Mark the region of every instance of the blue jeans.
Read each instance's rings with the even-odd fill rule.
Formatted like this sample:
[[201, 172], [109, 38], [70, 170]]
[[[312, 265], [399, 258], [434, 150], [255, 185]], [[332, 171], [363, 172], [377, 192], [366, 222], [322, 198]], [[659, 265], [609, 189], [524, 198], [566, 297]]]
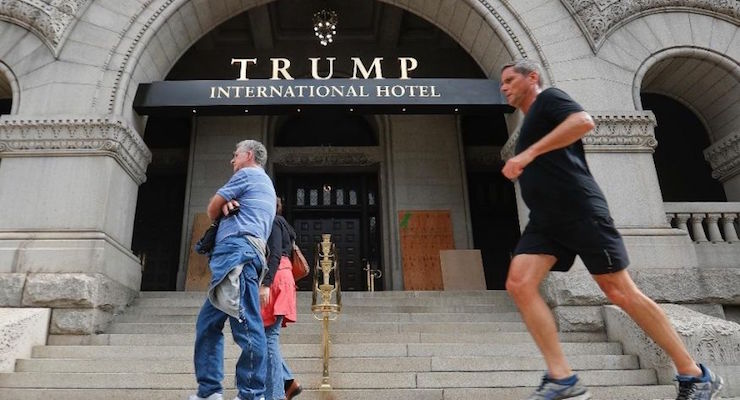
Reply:
[[282, 322], [284, 317], [281, 315], [275, 315], [276, 319], [275, 324], [265, 327], [265, 331], [267, 342], [268, 357], [267, 360], [267, 372], [265, 396], [265, 400], [281, 400], [285, 398], [285, 389], [284, 387], [285, 381], [293, 379], [292, 373], [283, 359], [281, 354], [279, 338]]
[[[197, 318], [194, 358], [195, 371], [198, 384], [198, 396], [204, 398], [214, 393], [223, 393], [221, 382], [224, 377], [223, 359], [224, 355], [224, 339], [222, 331], [227, 318], [229, 319], [233, 338], [242, 350], [236, 365], [236, 385], [240, 400], [259, 400], [264, 398], [266, 371], [266, 340], [260, 310], [258, 291], [259, 271], [263, 268], [254, 249], [248, 245], [238, 249], [244, 252], [245, 263], [240, 277], [242, 321], [228, 315], [214, 307], [207, 298]], [[234, 257], [221, 257], [218, 251], [214, 251], [210, 264], [225, 262]]]

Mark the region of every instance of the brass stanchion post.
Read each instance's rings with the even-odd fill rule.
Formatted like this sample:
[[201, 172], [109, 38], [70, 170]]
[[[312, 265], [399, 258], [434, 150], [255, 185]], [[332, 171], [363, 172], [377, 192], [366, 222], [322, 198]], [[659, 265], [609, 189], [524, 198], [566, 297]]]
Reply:
[[[314, 270], [312, 305], [312, 311], [316, 319], [322, 321], [323, 370], [321, 384], [319, 390], [328, 391], [332, 390], [329, 380], [329, 364], [330, 348], [329, 321], [336, 320], [341, 309], [341, 292], [339, 266], [335, 246], [330, 240], [331, 234], [322, 234], [322, 240], [317, 247], [316, 266]], [[319, 283], [319, 269], [321, 273], [321, 283]], [[332, 272], [334, 278], [331, 284], [331, 278]], [[319, 293], [322, 301], [318, 302]], [[332, 297], [336, 298], [334, 303]]]

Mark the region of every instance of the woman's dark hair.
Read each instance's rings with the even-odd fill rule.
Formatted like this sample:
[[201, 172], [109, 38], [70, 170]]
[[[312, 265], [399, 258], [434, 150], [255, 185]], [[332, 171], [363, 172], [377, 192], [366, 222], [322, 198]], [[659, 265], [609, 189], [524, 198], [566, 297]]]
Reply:
[[284, 200], [282, 197], [278, 196], [276, 199], [276, 214], [278, 215], [282, 215], [283, 209], [283, 204]]

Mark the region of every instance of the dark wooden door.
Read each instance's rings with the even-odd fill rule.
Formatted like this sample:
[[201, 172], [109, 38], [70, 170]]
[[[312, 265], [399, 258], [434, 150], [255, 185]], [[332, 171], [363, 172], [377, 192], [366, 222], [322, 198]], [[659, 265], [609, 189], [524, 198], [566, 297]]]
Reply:
[[[335, 243], [340, 269], [340, 279], [342, 290], [356, 291], [365, 289], [364, 275], [362, 270], [360, 250], [360, 218], [328, 218], [326, 219], [296, 219], [295, 224], [299, 245], [310, 260], [312, 269], [316, 267], [317, 248], [316, 243], [320, 242], [322, 233], [331, 233], [331, 242]], [[301, 286], [310, 286], [311, 281], [307, 279], [298, 283]]]
[[[313, 269], [316, 261], [315, 256], [317, 242], [321, 242], [321, 233], [328, 233], [332, 235], [331, 241], [336, 244], [340, 265], [342, 291], [367, 291], [366, 273], [363, 269], [366, 262], [370, 262], [373, 268], [379, 268], [380, 252], [380, 236], [377, 173], [332, 174], [278, 174], [277, 182], [278, 192], [284, 199], [284, 216], [294, 227], [298, 235], [297, 241]], [[306, 278], [298, 282], [299, 290], [311, 290], [312, 279]], [[376, 290], [383, 290], [382, 281], [375, 281]]]

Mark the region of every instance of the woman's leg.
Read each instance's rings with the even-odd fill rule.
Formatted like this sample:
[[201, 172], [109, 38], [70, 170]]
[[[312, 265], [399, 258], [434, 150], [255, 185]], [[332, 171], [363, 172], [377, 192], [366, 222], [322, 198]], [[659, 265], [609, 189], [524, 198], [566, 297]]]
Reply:
[[282, 400], [285, 396], [284, 388], [283, 365], [283, 360], [281, 355], [279, 339], [283, 316], [277, 314], [275, 323], [265, 328], [265, 332], [267, 341], [267, 372], [265, 398], [267, 400]]
[[287, 382], [288, 381], [292, 381], [294, 378], [292, 372], [288, 366], [287, 365], [284, 359], [282, 364], [283, 368], [283, 380]]

